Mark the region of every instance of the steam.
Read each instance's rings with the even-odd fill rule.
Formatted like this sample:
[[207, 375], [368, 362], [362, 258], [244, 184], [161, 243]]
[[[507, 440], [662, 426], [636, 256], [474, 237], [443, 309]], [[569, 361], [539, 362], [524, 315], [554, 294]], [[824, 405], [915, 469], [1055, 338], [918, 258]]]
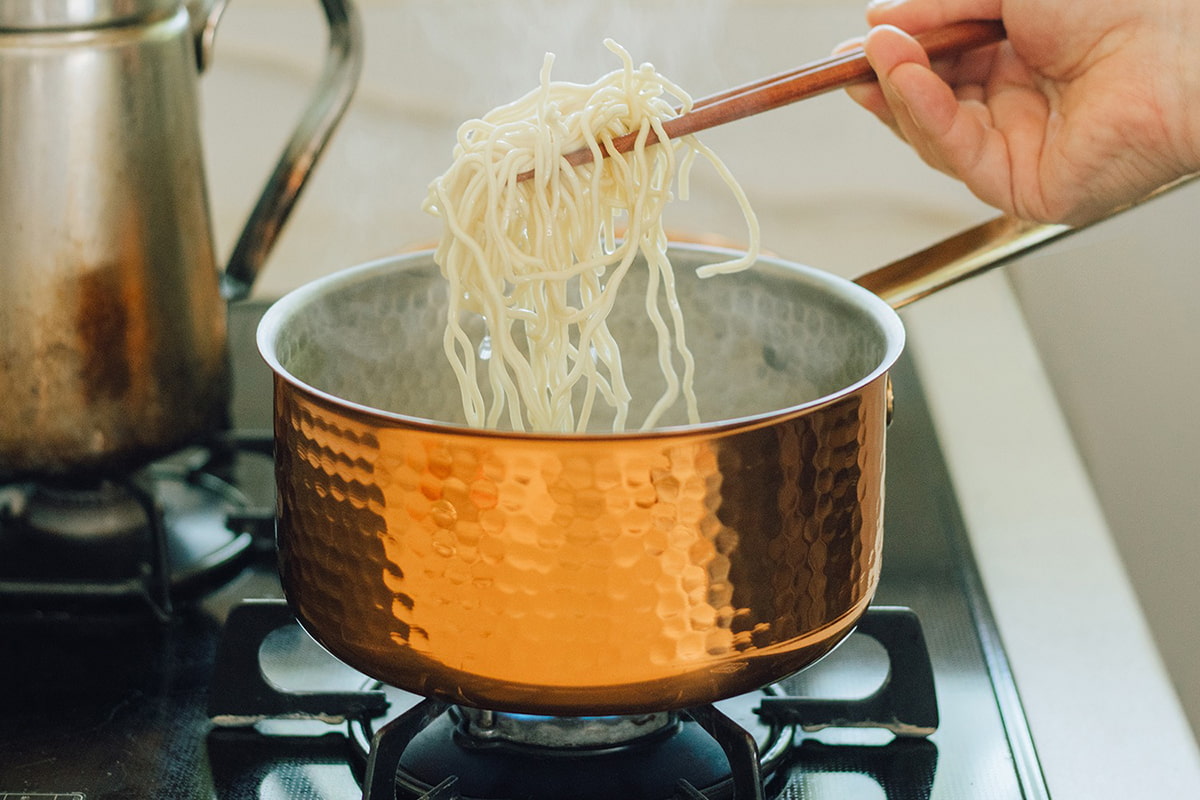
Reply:
[[615, 68], [611, 54], [601, 44], [609, 36], [626, 48], [637, 62], [651, 62], [666, 76], [698, 96], [722, 89], [721, 59], [714, 56], [725, 46], [729, 19], [737, 0], [453, 0], [411, 0], [404, 16], [428, 54], [429, 73], [420, 79], [434, 81], [453, 98], [460, 118], [474, 117], [533, 88], [545, 52], [556, 53], [554, 79], [587, 82]]

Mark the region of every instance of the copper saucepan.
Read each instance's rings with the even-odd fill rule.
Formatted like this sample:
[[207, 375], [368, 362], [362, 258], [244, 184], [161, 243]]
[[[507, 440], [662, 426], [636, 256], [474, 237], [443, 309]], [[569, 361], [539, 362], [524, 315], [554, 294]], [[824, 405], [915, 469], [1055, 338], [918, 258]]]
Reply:
[[[766, 257], [748, 272], [699, 280], [694, 269], [728, 254], [711, 247], [675, 246], [673, 256], [704, 423], [690, 426], [676, 419], [649, 433], [566, 435], [504, 433], [465, 427], [457, 384], [441, 350], [446, 288], [428, 252], [390, 259], [327, 276], [288, 295], [268, 310], [259, 330], [259, 346], [274, 372], [279, 566], [285, 593], [300, 622], [328, 651], [367, 675], [412, 692], [487, 709], [563, 715], [630, 713], [692, 706], [747, 692], [791, 674], [826, 654], [851, 631], [874, 596], [880, 571], [885, 431], [889, 410], [888, 372], [901, 353], [905, 334], [893, 308], [1071, 232], [1064, 226], [1028, 225], [1001, 218], [860, 279], [863, 286], [802, 266]], [[658, 396], [658, 358], [637, 288], [630, 286], [616, 306], [614, 324], [630, 384], [651, 402]]]

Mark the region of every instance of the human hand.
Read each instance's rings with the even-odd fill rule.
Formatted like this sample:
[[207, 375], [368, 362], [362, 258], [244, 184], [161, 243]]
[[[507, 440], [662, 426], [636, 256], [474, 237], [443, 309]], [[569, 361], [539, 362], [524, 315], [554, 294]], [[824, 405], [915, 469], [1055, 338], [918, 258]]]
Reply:
[[[978, 198], [1019, 218], [1079, 224], [1145, 195], [1162, 184], [1200, 169], [1200, 13], [1200, 4], [1190, 0], [979, 0], [886, 0], [870, 5], [867, 16], [872, 29], [866, 37], [841, 47], [862, 43], [880, 82], [851, 88], [850, 95], [904, 138], [928, 164], [963, 181]], [[1008, 40], [931, 66], [924, 52], [909, 35], [965, 19], [1003, 19]]]

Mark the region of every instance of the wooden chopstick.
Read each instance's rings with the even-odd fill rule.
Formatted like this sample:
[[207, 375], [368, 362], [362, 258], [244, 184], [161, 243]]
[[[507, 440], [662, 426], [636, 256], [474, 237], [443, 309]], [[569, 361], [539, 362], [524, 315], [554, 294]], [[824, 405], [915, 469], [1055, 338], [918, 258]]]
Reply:
[[[741, 119], [831, 91], [874, 79], [875, 75], [861, 47], [856, 48], [695, 101], [691, 111], [664, 122], [662, 128], [669, 138], [675, 138]], [[1003, 40], [1007, 34], [999, 21], [976, 20], [957, 23], [916, 36], [931, 60], [954, 55]], [[638, 131], [613, 138], [604, 155], [631, 150], [636, 143]], [[592, 150], [585, 148], [561, 156], [570, 166], [578, 166], [593, 161]], [[645, 144], [650, 145], [659, 141], [656, 132], [650, 129]], [[533, 177], [533, 170], [518, 173], [517, 180], [523, 181]]]

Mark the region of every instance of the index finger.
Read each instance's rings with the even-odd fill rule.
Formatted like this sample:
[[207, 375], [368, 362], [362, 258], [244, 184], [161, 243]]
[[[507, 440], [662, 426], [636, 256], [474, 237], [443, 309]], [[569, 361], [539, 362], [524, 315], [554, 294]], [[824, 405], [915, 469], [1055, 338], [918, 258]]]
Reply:
[[877, 0], [869, 5], [867, 11], [867, 22], [873, 26], [887, 24], [896, 26], [909, 33], [914, 34], [955, 22], [974, 19], [1002, 19], [1001, 0]]

